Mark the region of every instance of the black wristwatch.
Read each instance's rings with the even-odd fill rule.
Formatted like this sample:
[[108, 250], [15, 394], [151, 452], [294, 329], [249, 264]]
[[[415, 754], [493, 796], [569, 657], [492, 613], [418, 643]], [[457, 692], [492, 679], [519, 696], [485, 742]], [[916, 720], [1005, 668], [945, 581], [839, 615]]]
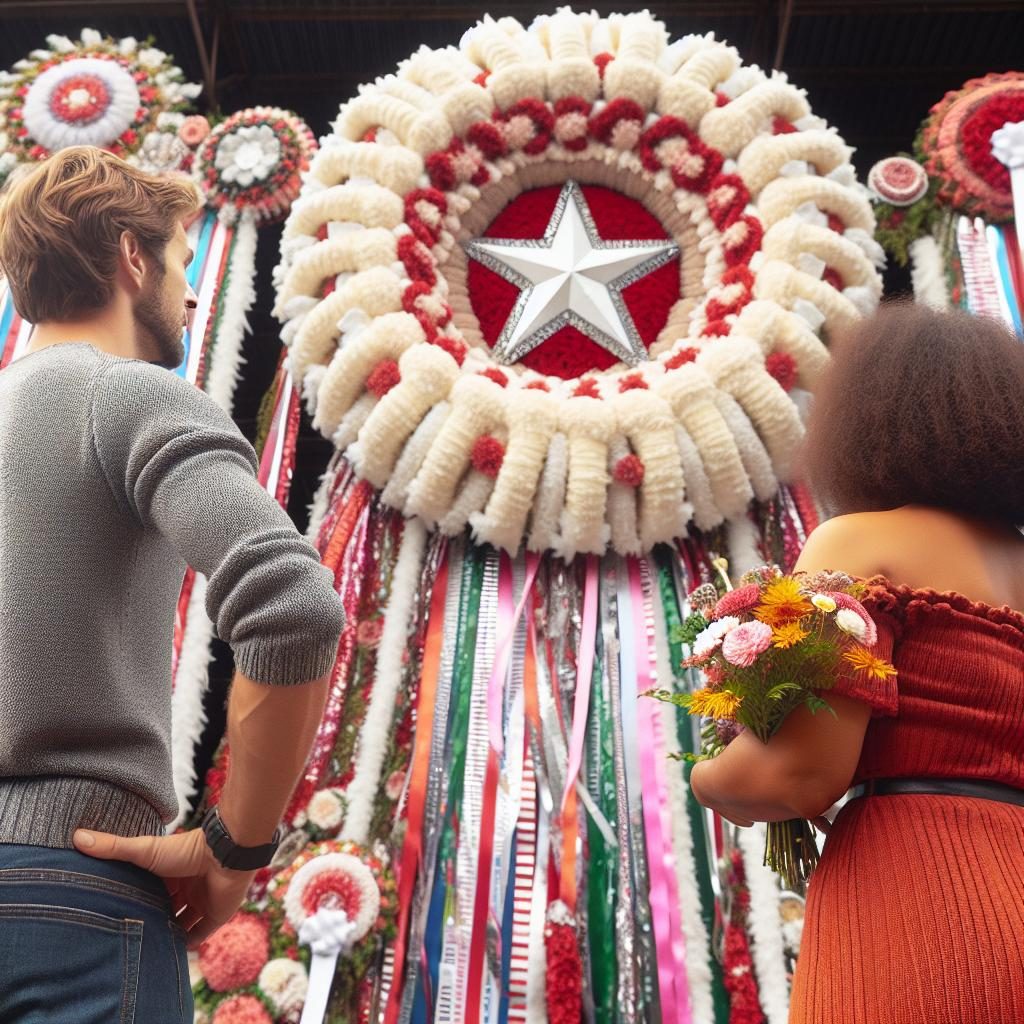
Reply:
[[219, 814], [218, 808], [214, 806], [209, 809], [203, 819], [201, 827], [214, 857], [223, 867], [234, 870], [250, 871], [265, 867], [270, 864], [279, 846], [281, 839], [281, 828], [276, 831], [270, 843], [252, 847], [241, 846], [234, 841]]

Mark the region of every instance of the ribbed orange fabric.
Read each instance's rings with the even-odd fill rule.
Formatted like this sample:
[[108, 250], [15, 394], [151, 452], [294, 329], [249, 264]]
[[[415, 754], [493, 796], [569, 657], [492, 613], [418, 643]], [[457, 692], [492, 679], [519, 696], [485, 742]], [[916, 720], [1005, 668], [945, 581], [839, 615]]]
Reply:
[[[790, 1024], [1018, 1024], [1024, 1020], [1024, 808], [981, 799], [940, 796], [894, 795], [855, 799], [839, 813], [810, 884], [802, 947], [792, 994]], [[1024, 788], [1024, 615], [1008, 608], [996, 609], [955, 594], [898, 586], [875, 576], [867, 604], [880, 629], [880, 647], [892, 642], [892, 659], [899, 673], [894, 690], [869, 700], [884, 717], [872, 717], [854, 782], [891, 777], [943, 777], [987, 780]], [[837, 689], [866, 700], [844, 680]]]

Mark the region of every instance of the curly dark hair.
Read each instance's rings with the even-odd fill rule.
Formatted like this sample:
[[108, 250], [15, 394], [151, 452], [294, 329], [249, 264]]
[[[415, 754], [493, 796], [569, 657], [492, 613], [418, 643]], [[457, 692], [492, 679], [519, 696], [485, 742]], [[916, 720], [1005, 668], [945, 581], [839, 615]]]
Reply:
[[832, 363], [815, 393], [802, 460], [805, 474], [818, 497], [833, 513], [877, 511], [915, 504], [1024, 524], [1024, 345], [999, 322], [961, 312], [940, 312], [903, 300], [885, 303], [878, 311], [835, 340]]

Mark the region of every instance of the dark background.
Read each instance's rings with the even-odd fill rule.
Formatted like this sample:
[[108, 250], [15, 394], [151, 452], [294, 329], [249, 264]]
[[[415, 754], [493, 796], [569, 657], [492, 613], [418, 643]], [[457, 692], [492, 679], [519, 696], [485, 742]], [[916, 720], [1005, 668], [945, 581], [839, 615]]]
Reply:
[[[372, 4], [351, 0], [213, 0], [98, 2], [83, 0], [0, 1], [0, 67], [8, 68], [56, 32], [76, 38], [84, 26], [114, 36], [154, 37], [155, 45], [173, 55], [189, 80], [205, 84], [196, 106], [202, 111], [230, 113], [260, 103], [296, 110], [319, 136], [326, 134], [340, 104], [355, 93], [359, 84], [394, 71], [398, 62], [424, 44], [435, 48], [454, 44], [484, 13], [514, 16], [526, 25], [538, 14], [551, 12], [562, 2], [496, 2], [480, 5], [440, 0], [378, 0]], [[671, 37], [711, 31], [738, 48], [744, 63], [785, 70], [793, 83], [807, 90], [813, 111], [826, 118], [856, 150], [854, 161], [862, 180], [875, 160], [909, 148], [930, 106], [974, 76], [1024, 67], [1024, 0], [901, 2], [822, 0], [730, 0], [636, 4], [582, 0], [575, 6], [604, 14], [646, 7], [666, 23]], [[258, 253], [257, 301], [243, 352], [246, 363], [236, 398], [235, 416], [242, 430], [252, 439], [258, 405], [273, 378], [280, 351], [277, 325], [269, 315], [272, 298], [271, 271], [276, 261], [280, 227], [262, 229]], [[331, 447], [304, 419], [289, 510], [301, 528]], [[217, 641], [208, 704], [210, 719], [199, 762], [204, 767], [223, 728], [223, 701], [231, 670], [230, 651]], [[908, 289], [906, 274], [890, 269], [886, 274], [887, 294]]]

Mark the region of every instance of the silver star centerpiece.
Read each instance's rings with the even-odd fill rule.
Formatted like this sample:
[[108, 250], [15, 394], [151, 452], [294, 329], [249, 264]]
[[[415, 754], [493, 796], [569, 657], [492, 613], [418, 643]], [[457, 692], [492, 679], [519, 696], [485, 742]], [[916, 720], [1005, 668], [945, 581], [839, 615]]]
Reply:
[[665, 239], [617, 241], [601, 239], [580, 186], [570, 179], [563, 187], [542, 239], [475, 239], [464, 244], [467, 254], [518, 287], [521, 292], [492, 350], [496, 359], [505, 364], [516, 363], [566, 325], [571, 325], [628, 365], [635, 366], [649, 357], [621, 293], [623, 289], [678, 256], [678, 245]]

